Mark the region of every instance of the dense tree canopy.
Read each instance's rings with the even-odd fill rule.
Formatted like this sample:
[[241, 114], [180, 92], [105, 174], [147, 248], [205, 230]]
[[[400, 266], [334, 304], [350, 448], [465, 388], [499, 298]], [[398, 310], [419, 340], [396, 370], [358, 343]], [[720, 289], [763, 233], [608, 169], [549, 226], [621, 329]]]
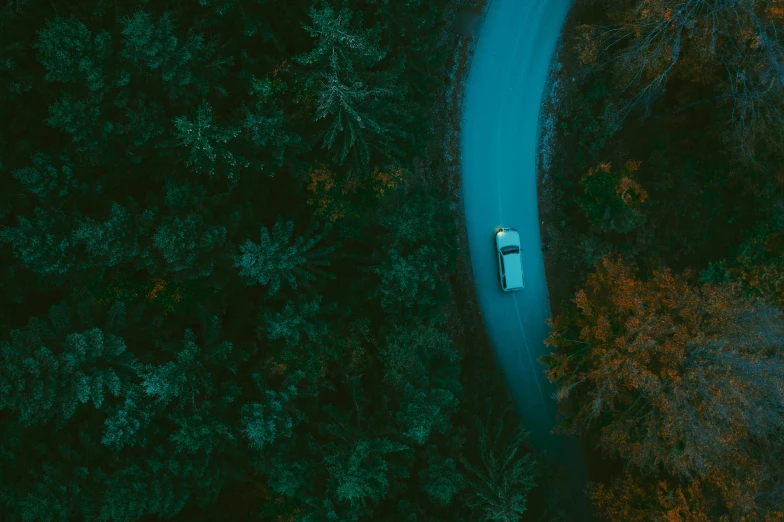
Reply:
[[449, 122], [434, 111], [434, 101], [444, 97], [453, 60], [465, 60], [454, 21], [465, 2], [214, 0], [170, 3], [31, 0], [0, 5], [0, 190], [0, 509], [7, 520], [261, 520], [426, 521], [519, 520], [539, 469], [513, 415], [505, 423], [516, 434], [498, 447], [483, 442], [498, 416], [486, 415], [487, 405], [508, 400], [488, 354], [456, 327], [459, 258], [448, 190], [450, 163], [441, 147]]
[[581, 27], [579, 46], [580, 60], [586, 63], [610, 64], [621, 98], [616, 109], [620, 117], [625, 117], [636, 105], [644, 105], [648, 111], [653, 101], [663, 95], [669, 81], [684, 79], [709, 87], [720, 101], [727, 121], [724, 135], [747, 156], [753, 156], [760, 141], [780, 150], [783, 144], [780, 128], [784, 98], [784, 82], [782, 78], [784, 46], [779, 27], [784, 16], [784, 12], [777, 1], [755, 0], [740, 2], [658, 1], [621, 0], [608, 3], [608, 23], [586, 24]]
[[[546, 358], [549, 378], [557, 383], [559, 398], [574, 397], [575, 411], [566, 423], [570, 428], [596, 437], [596, 445], [609, 455], [620, 457], [626, 466], [655, 475], [662, 472], [676, 480], [690, 482], [676, 493], [718, 498], [705, 500], [711, 508], [703, 511], [696, 499], [685, 504], [700, 511], [707, 521], [723, 516], [764, 516], [784, 511], [784, 498], [771, 494], [779, 480], [776, 447], [782, 443], [784, 400], [781, 384], [784, 374], [784, 334], [781, 312], [768, 302], [748, 300], [734, 285], [691, 286], [684, 276], [674, 276], [668, 271], [656, 272], [647, 280], [640, 280], [623, 261], [604, 258], [574, 298], [574, 310], [553, 320], [554, 329], [546, 343], [559, 350]], [[601, 486], [593, 493], [601, 508], [609, 513], [639, 497], [657, 497], [659, 486], [631, 486], [629, 476], [607, 490]], [[616, 512], [610, 519], [623, 520]]]

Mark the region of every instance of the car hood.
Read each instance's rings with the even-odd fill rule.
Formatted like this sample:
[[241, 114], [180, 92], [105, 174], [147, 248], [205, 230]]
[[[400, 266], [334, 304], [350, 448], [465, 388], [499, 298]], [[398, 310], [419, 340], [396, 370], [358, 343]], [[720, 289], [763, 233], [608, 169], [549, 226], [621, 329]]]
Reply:
[[501, 232], [496, 235], [496, 240], [497, 248], [500, 249], [506, 246], [514, 245], [520, 247], [520, 237], [518, 231], [507, 231]]

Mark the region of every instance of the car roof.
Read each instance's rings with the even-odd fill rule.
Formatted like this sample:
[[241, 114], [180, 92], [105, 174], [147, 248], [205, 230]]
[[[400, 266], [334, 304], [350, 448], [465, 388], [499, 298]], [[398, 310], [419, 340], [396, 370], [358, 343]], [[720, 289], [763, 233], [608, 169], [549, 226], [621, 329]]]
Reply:
[[506, 283], [506, 288], [519, 288], [523, 287], [523, 271], [521, 261], [521, 253], [505, 254], [504, 256], [504, 260]]

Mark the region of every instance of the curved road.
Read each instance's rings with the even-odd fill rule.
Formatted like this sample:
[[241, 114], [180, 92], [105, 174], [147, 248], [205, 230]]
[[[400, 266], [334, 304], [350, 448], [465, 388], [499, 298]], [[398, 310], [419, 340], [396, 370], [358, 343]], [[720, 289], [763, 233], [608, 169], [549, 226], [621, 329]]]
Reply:
[[[546, 451], [564, 467], [570, 520], [589, 521], [589, 504], [584, 494], [586, 470], [577, 441], [571, 437], [550, 435], [550, 431], [555, 424], [557, 405], [552, 396], [555, 390], [542, 372], [544, 367], [535, 359], [549, 351], [543, 343], [550, 330], [544, 321], [551, 315], [541, 250], [536, 179], [537, 121], [547, 73], [571, 0], [490, 0], [479, 34], [465, 87], [461, 138], [464, 204], [470, 254], [479, 304], [488, 333], [534, 447]], [[493, 243], [495, 230], [502, 226], [516, 227], [521, 236], [525, 274], [525, 290], [513, 294], [500, 291]]]

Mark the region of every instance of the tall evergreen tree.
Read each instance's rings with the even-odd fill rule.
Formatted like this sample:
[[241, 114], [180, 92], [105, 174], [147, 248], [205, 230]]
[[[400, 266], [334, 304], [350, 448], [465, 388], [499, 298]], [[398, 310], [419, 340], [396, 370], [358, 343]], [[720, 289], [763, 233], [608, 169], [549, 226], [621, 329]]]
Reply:
[[240, 247], [240, 254], [235, 259], [235, 267], [240, 268], [240, 275], [248, 278], [247, 285], [259, 284], [269, 286], [267, 296], [274, 296], [281, 288], [283, 281], [296, 290], [299, 285], [313, 280], [315, 276], [313, 272], [320, 266], [327, 266], [330, 261], [324, 258], [335, 250], [335, 246], [315, 248], [324, 237], [323, 233], [308, 237], [298, 236], [291, 242], [294, 230], [294, 222], [278, 218], [271, 232], [265, 227], [261, 226], [260, 243], [255, 243], [248, 240]]

